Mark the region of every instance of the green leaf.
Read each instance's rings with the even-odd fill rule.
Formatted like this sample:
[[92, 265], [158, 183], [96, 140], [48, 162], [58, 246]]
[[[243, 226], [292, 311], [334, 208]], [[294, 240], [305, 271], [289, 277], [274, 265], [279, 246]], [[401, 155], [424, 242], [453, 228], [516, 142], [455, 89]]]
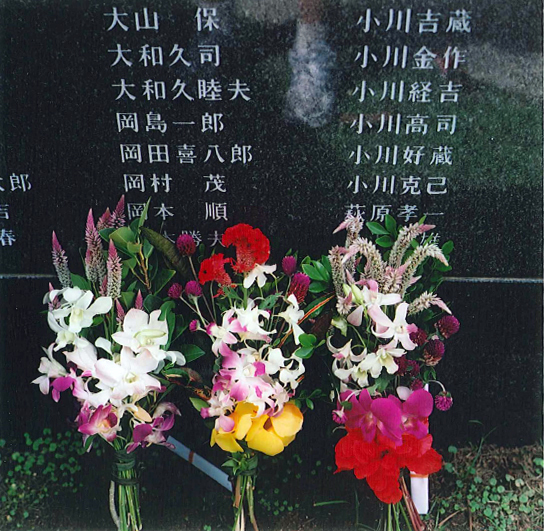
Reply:
[[375, 243], [380, 246], [386, 248], [392, 247], [394, 245], [394, 241], [392, 239], [389, 235], [385, 236], [382, 236], [378, 238], [377, 238]]
[[180, 347], [182, 353], [185, 357], [187, 364], [203, 356], [206, 352], [196, 345], [190, 344], [185, 344]]
[[160, 269], [154, 278], [152, 284], [153, 289], [154, 293], [159, 293], [164, 287], [173, 277], [175, 275], [176, 271], [168, 269]]
[[145, 297], [143, 304], [144, 309], [149, 313], [160, 308], [163, 302], [162, 299], [154, 295], [149, 295]]
[[306, 334], [304, 333], [299, 336], [299, 341], [301, 346], [304, 347], [315, 347], [317, 340], [316, 336], [312, 334]]
[[328, 256], [322, 256], [321, 261], [321, 262], [323, 265], [327, 270], [330, 276], [332, 273], [332, 267], [329, 260]]
[[393, 237], [396, 236], [397, 224], [395, 220], [391, 215], [387, 214], [385, 217], [385, 226], [388, 231]]
[[151, 197], [146, 203], [146, 204], [138, 221], [138, 228], [141, 228], [144, 224], [147, 218], [148, 211], [151, 200]]
[[[327, 281], [328, 277], [328, 274], [324, 267], [320, 264], [318, 265], [321, 267], [321, 271], [315, 267], [311, 265], [307, 264], [303, 264], [302, 267], [304, 273], [313, 280], [318, 281]], [[316, 264], [317, 266], [317, 261]]]
[[454, 245], [453, 241], [449, 240], [442, 246], [442, 251], [445, 255], [449, 255], [453, 250], [454, 249]]
[[141, 252], [142, 248], [142, 244], [138, 243], [127, 242], [126, 247], [128, 253], [132, 255], [137, 255]]
[[319, 281], [314, 281], [310, 283], [309, 290], [312, 293], [320, 293], [324, 291], [328, 288], [328, 284], [327, 282]]
[[120, 227], [110, 234], [110, 239], [122, 250], [128, 251], [127, 250], [128, 243], [134, 243], [136, 240], [136, 235], [130, 228], [125, 226], [126, 227]]
[[301, 347], [296, 350], [295, 350], [294, 354], [298, 357], [304, 359], [309, 359], [311, 356], [313, 352], [314, 348], [312, 347]]
[[450, 271], [452, 268], [451, 266], [447, 266], [444, 264], [440, 262], [439, 262], [435, 264], [435, 269], [442, 272]]
[[168, 300], [162, 304], [160, 308], [161, 312], [159, 319], [159, 320], [163, 321], [167, 319], [168, 316], [175, 307], [175, 302], [172, 300]]
[[332, 319], [331, 323], [334, 327], [339, 329], [344, 337], [345, 336], [346, 336], [348, 328], [348, 324], [346, 319], [341, 316], [337, 316]]
[[281, 295], [281, 293], [278, 293], [267, 296], [259, 305], [259, 309], [264, 310], [270, 309], [271, 308], [275, 305], [277, 300]]
[[130, 269], [133, 273], [138, 263], [136, 259], [137, 258], [132, 257], [132, 258], [124, 260], [122, 262], [123, 267]]
[[174, 269], [185, 279], [189, 278], [188, 271], [188, 266], [179, 253], [176, 246], [169, 240], [160, 234], [146, 227], [141, 227], [140, 231], [149, 242], [162, 254], [169, 269]]
[[313, 308], [314, 308], [323, 302], [330, 295], [324, 295], [313, 301], [307, 307], [306, 305], [305, 312], [307, 313], [311, 313], [312, 318], [313, 317], [317, 317], [327, 306], [327, 305], [322, 306], [319, 310], [312, 312]]
[[185, 331], [188, 328], [189, 322], [184, 319], [182, 315], [175, 315], [175, 322], [174, 333], [172, 334], [171, 343], [174, 343]]
[[331, 276], [328, 269], [318, 261], [314, 261], [313, 263], [315, 268], [320, 276], [321, 276], [321, 279], [328, 282], [330, 280], [330, 276]]
[[379, 234], [384, 235], [389, 235], [389, 231], [386, 229], [380, 224], [376, 222], [367, 222], [366, 225], [368, 229], [369, 229], [371, 233], [379, 235]]
[[143, 245], [143, 253], [145, 258], [149, 258], [149, 257], [152, 253], [154, 249], [153, 245], [148, 241], [150, 240], [145, 239]]
[[133, 292], [121, 292], [121, 301], [125, 309], [128, 309], [132, 307], [136, 296], [137, 295]]
[[87, 452], [89, 449], [96, 435], [90, 435], [85, 442], [84, 447], [85, 452]]
[[107, 228], [99, 231], [99, 233], [101, 237], [105, 242], [109, 242], [110, 238], [110, 235], [117, 229], [111, 228]]
[[74, 287], [77, 287], [83, 290], [90, 290], [91, 286], [89, 281], [83, 277], [72, 273], [71, 276], [72, 283]]
[[208, 403], [205, 401], [199, 398], [195, 397], [189, 397], [190, 401], [195, 409], [196, 409], [199, 413], [202, 408], [204, 408], [208, 407]]

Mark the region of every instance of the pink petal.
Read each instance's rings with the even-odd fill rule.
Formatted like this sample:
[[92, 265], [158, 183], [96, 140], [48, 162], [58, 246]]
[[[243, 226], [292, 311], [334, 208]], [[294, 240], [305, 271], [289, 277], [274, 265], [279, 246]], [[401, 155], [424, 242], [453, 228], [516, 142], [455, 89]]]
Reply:
[[347, 317], [347, 321], [354, 326], [359, 327], [361, 324], [364, 311], [363, 305], [359, 306]]

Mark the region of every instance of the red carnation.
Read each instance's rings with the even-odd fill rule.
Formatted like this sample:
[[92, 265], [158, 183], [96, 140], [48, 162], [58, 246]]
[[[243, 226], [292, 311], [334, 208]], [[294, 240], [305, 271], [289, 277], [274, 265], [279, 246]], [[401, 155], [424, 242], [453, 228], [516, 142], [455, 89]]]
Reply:
[[199, 273], [199, 281], [202, 285], [210, 281], [215, 281], [222, 285], [232, 285], [232, 280], [225, 270], [224, 265], [231, 262], [230, 258], [224, 258], [224, 254], [220, 253], [203, 260]]
[[417, 473], [426, 475], [439, 471], [442, 465], [441, 456], [431, 448], [432, 442], [432, 435], [427, 435], [421, 439], [408, 434], [403, 434], [403, 443], [398, 446], [385, 437], [379, 436], [369, 443], [364, 440], [361, 431], [357, 429], [353, 430], [348, 429], [348, 434], [338, 442], [335, 448], [336, 462], [339, 471], [346, 470], [353, 470], [355, 475], [359, 479], [365, 479], [378, 498], [385, 503], [397, 503], [403, 498], [399, 483], [400, 469], [406, 467]]
[[248, 272], [252, 270], [256, 264], [264, 264], [270, 256], [270, 244], [268, 239], [261, 231], [246, 224], [238, 224], [227, 229], [222, 238], [222, 242], [223, 246], [228, 247], [233, 244], [236, 248], [236, 262], [233, 266], [234, 270], [240, 273]]

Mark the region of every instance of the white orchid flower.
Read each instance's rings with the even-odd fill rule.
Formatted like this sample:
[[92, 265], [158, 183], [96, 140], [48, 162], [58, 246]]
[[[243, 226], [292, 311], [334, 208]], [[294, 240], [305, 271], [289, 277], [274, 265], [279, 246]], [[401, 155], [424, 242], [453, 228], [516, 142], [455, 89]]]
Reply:
[[295, 389], [298, 385], [298, 379], [305, 371], [303, 360], [295, 355], [285, 359], [280, 348], [276, 348], [274, 349], [269, 349], [265, 364], [267, 374], [272, 375], [279, 372], [279, 380], [285, 385], [290, 385], [291, 389]]
[[369, 315], [376, 324], [373, 334], [379, 338], [392, 338], [395, 345], [400, 341], [405, 350], [414, 350], [417, 345], [410, 340], [410, 333], [417, 330], [416, 325], [406, 323], [406, 317], [409, 304], [404, 302], [396, 306], [396, 311], [394, 321], [391, 321], [378, 306], [373, 306], [369, 311]]
[[294, 339], [296, 345], [299, 345], [299, 336], [305, 332], [302, 329], [297, 323], [304, 317], [304, 311], [299, 309], [298, 302], [295, 295], [291, 294], [287, 300], [289, 305], [285, 311], [278, 314], [278, 316], [284, 319], [289, 325], [289, 329], [293, 331]]
[[122, 348], [118, 363], [107, 359], [101, 359], [96, 362], [93, 372], [93, 377], [98, 379], [97, 388], [109, 393], [109, 400], [114, 406], [119, 407], [123, 399], [128, 396], [132, 397], [132, 401], [135, 402], [145, 396], [150, 392], [161, 388], [161, 382], [148, 374], [156, 369], [159, 362], [154, 358], [149, 350], [144, 350], [136, 355], [127, 347]]
[[48, 357], [41, 357], [38, 370], [42, 375], [31, 382], [39, 385], [40, 391], [45, 395], [49, 394], [50, 383], [50, 379], [66, 376], [68, 374], [65, 368], [57, 361], [53, 357], [53, 343], [47, 349], [43, 349], [47, 356]]
[[400, 303], [402, 299], [399, 294], [383, 294], [378, 291], [378, 285], [376, 281], [372, 280], [368, 280], [366, 285], [363, 286], [362, 290], [355, 284], [350, 288], [356, 304], [358, 304], [357, 308], [347, 317], [348, 322], [357, 327], [361, 325], [363, 316], [365, 310], [369, 310], [374, 306], [378, 307], [391, 305]]
[[373, 378], [378, 378], [383, 368], [385, 367], [388, 374], [396, 374], [398, 367], [394, 360], [395, 357], [400, 357], [406, 353], [405, 350], [398, 348], [394, 348], [397, 341], [393, 341], [386, 345], [380, 346], [376, 352], [368, 354], [365, 358], [359, 365], [359, 369], [362, 371], [368, 371]]
[[263, 340], [268, 342], [271, 340], [267, 337], [276, 331], [271, 331], [269, 332], [264, 329], [259, 321], [261, 317], [268, 320], [270, 316], [268, 312], [264, 310], [260, 310], [256, 305], [253, 299], [248, 299], [247, 308], [233, 308], [236, 313], [238, 322], [245, 331], [238, 333], [243, 340]]
[[[92, 292], [82, 290], [79, 288], [75, 287], [73, 288], [65, 288], [61, 290], [54, 290], [48, 293], [46, 297], [51, 301], [58, 297], [60, 301], [60, 307], [49, 312], [51, 316], [58, 324], [62, 328], [73, 334], [79, 334], [83, 328], [87, 328], [91, 326], [95, 316], [108, 313], [112, 306], [112, 297], [99, 297], [92, 303], [94, 296]], [[65, 322], [68, 316], [68, 323]], [[51, 327], [51, 322], [49, 318], [48, 319]]]
[[168, 358], [179, 365], [185, 365], [185, 359], [183, 354], [177, 351], [165, 351], [160, 348], [168, 342], [168, 326], [166, 321], [159, 320], [161, 310], [155, 310], [148, 315], [145, 311], [132, 308], [127, 313], [123, 322], [123, 331], [112, 334], [112, 339], [121, 346], [127, 347], [135, 353], [140, 353], [148, 350], [156, 361], [161, 361]]
[[261, 288], [265, 285], [266, 281], [266, 274], [272, 274], [276, 269], [276, 265], [272, 265], [266, 266], [267, 265], [256, 264], [254, 268], [250, 271], [244, 279], [243, 284], [244, 288], [249, 289], [253, 284], [256, 280], [259, 288]]
[[84, 338], [80, 338], [77, 345], [72, 352], [64, 352], [65, 355], [68, 362], [74, 363], [84, 373], [80, 376], [90, 376], [97, 360], [97, 351], [94, 345], [85, 339]]

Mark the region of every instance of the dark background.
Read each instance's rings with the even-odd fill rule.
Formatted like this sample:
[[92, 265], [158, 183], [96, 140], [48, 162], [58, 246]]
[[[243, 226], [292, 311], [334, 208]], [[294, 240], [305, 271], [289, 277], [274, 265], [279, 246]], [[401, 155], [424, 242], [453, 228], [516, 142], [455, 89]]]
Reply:
[[[109, 68], [117, 41], [135, 51], [144, 43], [162, 45], [166, 55], [175, 42], [193, 52], [200, 41], [194, 26], [194, 3], [162, 1], [153, 6], [161, 15], [160, 32], [106, 32], [111, 2], [0, 1], [0, 169], [1, 203], [9, 205], [10, 220], [0, 219], [0, 228], [13, 230], [17, 238], [13, 245], [0, 247], [0, 436], [17, 438], [25, 431], [38, 434], [45, 426], [63, 430], [75, 411], [66, 396], [56, 405], [30, 382], [36, 375], [42, 348], [54, 338], [46, 323], [41, 300], [55, 274], [50, 263], [51, 230], [55, 230], [70, 259], [72, 270], [80, 272], [78, 248], [83, 242], [85, 218], [90, 207], [97, 215], [114, 206], [123, 191], [123, 173], [128, 171], [119, 158], [119, 143], [196, 144], [201, 152], [207, 144], [252, 144], [253, 161], [247, 165], [182, 167], [171, 154], [171, 164], [130, 166], [130, 173], [168, 172], [173, 179], [171, 194], [128, 191], [127, 202], [144, 202], [152, 195], [152, 208], [163, 202], [174, 207], [175, 216], [164, 223], [152, 216], [148, 225], [174, 235], [182, 230], [223, 231], [228, 225], [243, 221], [259, 227], [270, 237], [276, 261], [295, 244], [301, 253], [325, 254], [331, 245], [342, 243], [330, 233], [342, 219], [347, 204], [355, 202], [346, 185], [356, 172], [347, 155], [358, 144], [414, 144], [411, 138], [355, 138], [343, 118], [347, 114], [381, 112], [380, 106], [359, 107], [348, 94], [362, 77], [352, 58], [364, 43], [374, 46], [426, 43], [415, 35], [402, 43], [378, 33], [364, 35], [354, 26], [361, 9], [357, 2], [332, 3], [327, 15], [330, 45], [335, 51], [336, 110], [329, 124], [318, 129], [283, 120], [284, 95], [289, 85], [288, 52], [294, 42], [296, 22], [289, 13], [275, 18], [236, 6], [230, 14], [228, 34], [221, 37], [222, 65], [216, 70], [180, 71], [143, 68], [132, 53], [133, 69]], [[504, 445], [525, 445], [542, 439], [542, 170], [541, 3], [534, 1], [522, 6], [514, 2], [405, 2], [403, 7], [471, 10], [473, 33], [454, 42], [469, 49], [468, 65], [448, 78], [463, 85], [462, 98], [455, 111], [459, 117], [458, 132], [446, 140], [455, 148], [455, 163], [446, 169], [449, 193], [433, 202], [422, 196], [421, 212], [440, 208], [445, 215], [434, 220], [443, 242], [454, 239], [453, 270], [439, 291], [461, 322], [461, 332], [449, 343], [438, 373], [454, 396], [454, 407], [446, 414], [434, 413], [431, 428], [439, 447], [465, 443], [490, 432], [489, 441]], [[250, 102], [223, 102], [217, 107], [207, 102], [162, 101], [152, 105], [141, 98], [125, 105], [115, 101], [116, 90], [110, 86], [122, 77], [142, 83], [147, 78], [164, 79], [169, 86], [182, 75], [192, 85], [200, 77], [247, 81], [252, 90]], [[117, 132], [115, 112], [137, 112], [142, 116], [153, 109], [169, 121], [199, 118], [203, 112], [223, 112], [227, 129], [214, 137], [202, 133], [186, 134], [170, 126], [166, 134]], [[202, 175], [223, 172], [227, 175], [229, 222], [205, 222]], [[332, 452], [332, 438], [323, 435], [323, 425], [329, 425], [330, 406], [323, 403], [308, 417], [303, 437], [322, 451]], [[174, 436], [207, 453], [207, 432], [191, 410], [175, 429]], [[25, 192], [9, 190], [9, 175], [28, 173], [33, 188]], [[399, 203], [401, 197], [372, 196], [369, 190], [356, 198], [359, 203]], [[398, 74], [371, 68], [363, 77], [377, 84]], [[137, 2], [114, 2], [120, 12], [133, 13], [149, 4]], [[449, 37], [442, 34], [428, 44], [444, 50]], [[433, 146], [445, 140], [430, 136], [421, 142]], [[218, 464], [222, 457], [212, 451], [209, 456]], [[433, 81], [444, 82], [439, 73], [432, 72]], [[392, 7], [369, 3], [378, 10]], [[374, 173], [392, 169], [375, 167]]]

